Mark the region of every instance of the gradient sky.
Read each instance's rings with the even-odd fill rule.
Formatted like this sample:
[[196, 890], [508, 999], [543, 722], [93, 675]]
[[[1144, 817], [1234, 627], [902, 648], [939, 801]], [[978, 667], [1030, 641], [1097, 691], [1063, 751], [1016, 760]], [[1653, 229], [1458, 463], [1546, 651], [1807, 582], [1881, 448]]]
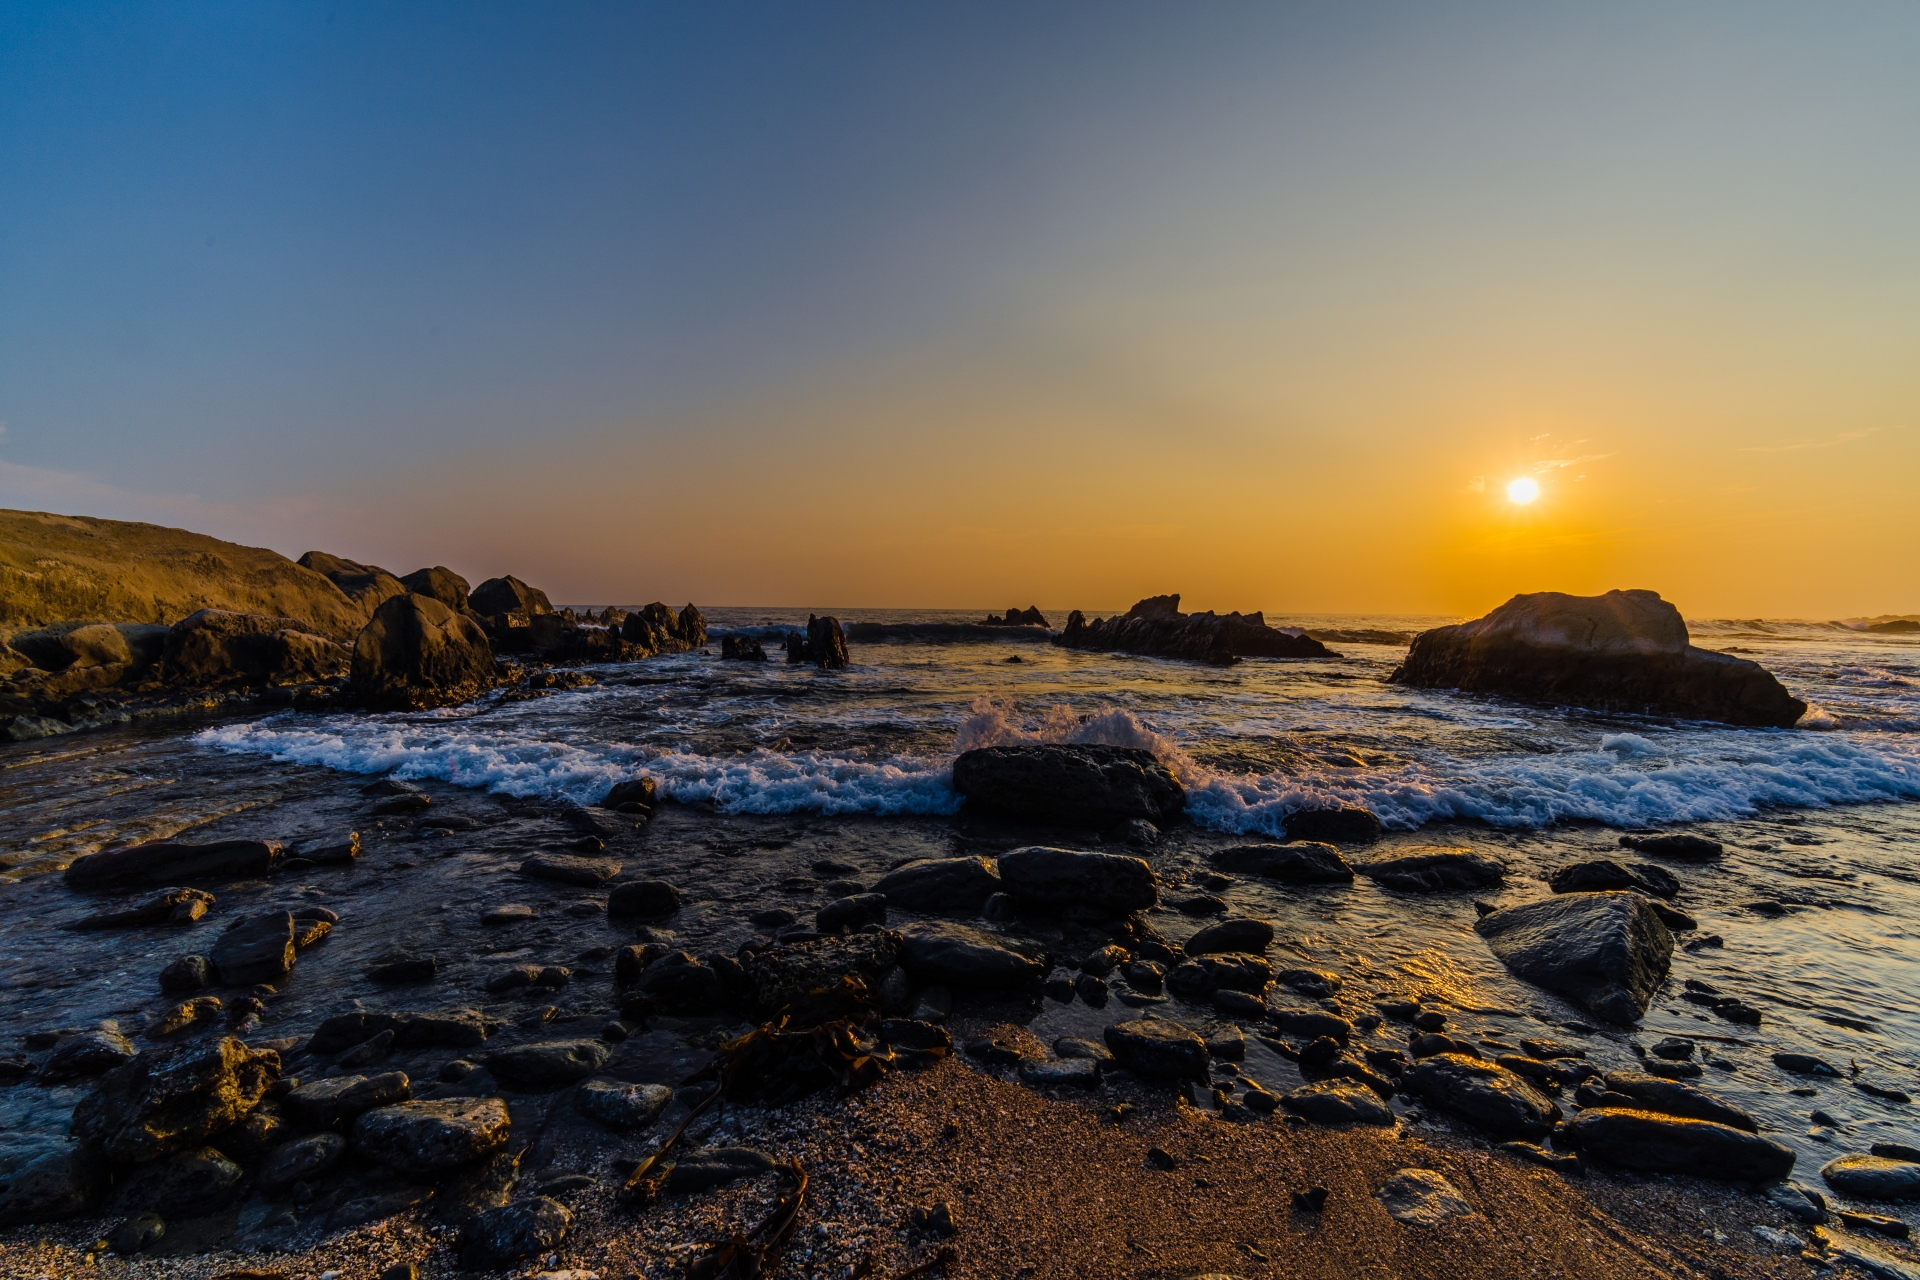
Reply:
[[[296, 555], [313, 546], [401, 571], [441, 562], [475, 579], [512, 571], [562, 600], [837, 606], [1112, 607], [1174, 589], [1192, 606], [1296, 612], [1480, 612], [1517, 591], [1653, 587], [1693, 616], [1841, 616], [1920, 610], [1920, 16], [1913, 3], [1516, 5], [1102, 4], [28, 5], [0, 9], [0, 505], [182, 525]], [[1514, 476], [1538, 476], [1542, 499], [1521, 509], [1504, 496]]]

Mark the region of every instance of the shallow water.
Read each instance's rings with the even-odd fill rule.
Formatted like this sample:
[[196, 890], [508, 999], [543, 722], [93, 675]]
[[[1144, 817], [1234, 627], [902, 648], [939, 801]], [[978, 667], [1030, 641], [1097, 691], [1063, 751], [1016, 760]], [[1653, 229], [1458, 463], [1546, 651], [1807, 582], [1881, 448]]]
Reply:
[[[956, 822], [948, 771], [956, 749], [1005, 741], [1078, 740], [1149, 745], [1174, 762], [1188, 786], [1193, 820], [1152, 854], [1164, 879], [1177, 884], [1204, 871], [1206, 852], [1250, 833], [1277, 833], [1289, 809], [1337, 800], [1371, 806], [1395, 829], [1387, 844], [1469, 844], [1512, 868], [1499, 903], [1545, 895], [1544, 877], [1566, 862], [1614, 854], [1620, 830], [1679, 822], [1729, 844], [1719, 865], [1672, 867], [1684, 886], [1679, 902], [1725, 949], [1676, 951], [1672, 978], [1637, 1032], [1569, 1032], [1581, 1011], [1508, 976], [1471, 929], [1476, 913], [1467, 895], [1402, 896], [1371, 884], [1289, 891], [1244, 879], [1224, 892], [1236, 912], [1272, 918], [1279, 933], [1272, 959], [1336, 971], [1346, 983], [1335, 1002], [1352, 1016], [1380, 999], [1430, 992], [1450, 1002], [1463, 1032], [1514, 1047], [1523, 1035], [1578, 1041], [1603, 1067], [1633, 1066], [1636, 1049], [1670, 1033], [1692, 1037], [1709, 1060], [1702, 1084], [1749, 1108], [1802, 1152], [1802, 1176], [1837, 1152], [1920, 1138], [1909, 1107], [1869, 1097], [1850, 1082], [1786, 1076], [1769, 1059], [1779, 1048], [1813, 1053], [1873, 1084], [1920, 1093], [1920, 643], [1806, 625], [1696, 626], [1696, 642], [1753, 655], [1817, 708], [1800, 731], [1738, 730], [1532, 707], [1385, 684], [1401, 648], [1336, 642], [1339, 660], [1245, 662], [1227, 669], [1056, 649], [1031, 632], [984, 641], [856, 644], [846, 672], [724, 662], [703, 653], [593, 670], [599, 685], [534, 701], [382, 717], [274, 715], [113, 732], [0, 752], [5, 878], [56, 919], [59, 888], [39, 875], [94, 849], [185, 829], [302, 839], [355, 820], [357, 774], [421, 778], [492, 823], [511, 797], [598, 799], [612, 780], [645, 768], [683, 808], [642, 837], [647, 862], [703, 899], [674, 924], [692, 950], [730, 950], [752, 934], [743, 917], [768, 902], [807, 912], [808, 894], [779, 884], [823, 856], [845, 859], [869, 883], [905, 855], [994, 851], [996, 837]], [[371, 835], [361, 876], [370, 914], [400, 929], [414, 898], [466, 907], [514, 893], [503, 827], [418, 844], [407, 831]], [[140, 986], [132, 996], [110, 978], [16, 984], [5, 1003], [16, 1018], [80, 1022], [153, 1001], [142, 965], [116, 966]], [[1104, 1010], [1046, 1004], [1013, 1015], [1047, 1041], [1130, 1015], [1118, 1001]], [[1758, 1031], [1726, 1023], [1677, 997], [1684, 979], [1700, 978], [1764, 1011]], [[46, 972], [98, 970], [96, 937], [27, 930], [16, 916], [8, 934], [47, 938]], [[1279, 1089], [1295, 1080], [1291, 1066], [1250, 1038], [1248, 1073]], [[799, 619], [753, 610], [712, 610], [714, 628], [773, 629]], [[1412, 631], [1434, 619], [1274, 619], [1317, 627]], [[1204, 923], [1168, 911], [1153, 920], [1175, 939]], [[961, 615], [871, 614], [866, 621], [940, 623]], [[1404, 1045], [1405, 1028], [1389, 1021], [1369, 1041]], [[1771, 918], [1740, 905], [1765, 898], [1791, 907]], [[26, 1124], [15, 1089], [0, 1124]], [[584, 940], [613, 927], [591, 919], [576, 927]], [[384, 858], [408, 872], [376, 882]], [[1206, 1011], [1175, 1006], [1171, 1013], [1204, 1023]], [[327, 945], [355, 955], [352, 933]], [[1816, 1108], [1840, 1123], [1814, 1126]]]

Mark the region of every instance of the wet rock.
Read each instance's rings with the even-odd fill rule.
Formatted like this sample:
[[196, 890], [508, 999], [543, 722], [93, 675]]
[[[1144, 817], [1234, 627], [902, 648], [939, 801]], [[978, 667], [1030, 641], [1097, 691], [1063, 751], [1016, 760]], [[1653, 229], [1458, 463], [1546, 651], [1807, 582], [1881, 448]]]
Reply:
[[1073, 994], [1091, 1008], [1103, 1008], [1109, 1003], [1111, 992], [1107, 981], [1090, 973], [1083, 972], [1074, 981], [1072, 987]]
[[300, 1181], [311, 1182], [337, 1162], [347, 1149], [347, 1140], [337, 1133], [320, 1133], [286, 1143], [273, 1150], [261, 1166], [257, 1178], [260, 1188], [270, 1195], [276, 1195]]
[[1663, 835], [1627, 835], [1619, 838], [1620, 845], [1646, 854], [1689, 862], [1711, 861], [1722, 856], [1724, 847], [1718, 842], [1702, 837], [1684, 834]]
[[1159, 963], [1145, 960], [1133, 960], [1121, 967], [1121, 974], [1134, 991], [1149, 995], [1159, 995], [1164, 987], [1165, 971]]
[[1637, 1172], [1671, 1174], [1735, 1181], [1765, 1182], [1787, 1175], [1795, 1161], [1793, 1151], [1783, 1145], [1727, 1125], [1644, 1110], [1595, 1107], [1580, 1111], [1567, 1126], [1567, 1140], [1598, 1160]]
[[856, 930], [868, 924], [881, 925], [885, 924], [888, 901], [884, 895], [877, 893], [862, 893], [840, 898], [826, 905], [816, 915], [816, 927], [822, 934]]
[[1536, 1144], [1518, 1141], [1500, 1143], [1497, 1149], [1503, 1153], [1546, 1168], [1572, 1173], [1580, 1171], [1580, 1160], [1576, 1155], [1556, 1153]]
[[684, 897], [677, 887], [663, 880], [646, 880], [615, 885], [609, 893], [607, 911], [609, 915], [630, 915], [653, 919], [663, 919], [680, 911]]
[[475, 1270], [505, 1269], [525, 1257], [550, 1251], [564, 1240], [573, 1217], [563, 1205], [547, 1197], [535, 1197], [528, 1200], [487, 1210], [477, 1218], [464, 1234], [459, 1263], [465, 1268]]
[[89, 1144], [51, 1134], [0, 1132], [0, 1226], [57, 1221], [85, 1212], [97, 1203], [108, 1187], [108, 1165]]
[[1178, 594], [1145, 598], [1124, 615], [1089, 622], [1079, 610], [1072, 611], [1055, 643], [1069, 648], [1135, 653], [1227, 665], [1241, 656], [1302, 658], [1338, 656], [1318, 641], [1305, 635], [1269, 627], [1259, 612], [1248, 614], [1180, 613]]
[[158, 894], [130, 906], [89, 916], [72, 926], [83, 931], [161, 925], [190, 924], [200, 919], [215, 902], [214, 895], [201, 890], [175, 887], [163, 890]]
[[934, 1023], [943, 1023], [952, 1011], [952, 997], [947, 988], [940, 986], [929, 986], [915, 993], [914, 1006], [909, 1016], [913, 1020]]
[[1056, 1087], [1083, 1089], [1097, 1088], [1100, 1083], [1100, 1064], [1090, 1059], [1078, 1058], [1051, 1062], [1037, 1059], [1023, 1060], [1018, 1072], [1021, 1083], [1033, 1088]]
[[531, 987], [554, 989], [567, 985], [572, 971], [563, 966], [515, 965], [493, 971], [485, 981], [485, 989], [490, 993], [499, 994]]
[[1634, 889], [1664, 898], [1673, 896], [1679, 892], [1678, 881], [1662, 868], [1649, 864], [1641, 864], [1633, 871], [1609, 859], [1597, 859], [1568, 865], [1553, 873], [1548, 882], [1553, 893], [1585, 892]]
[[1209, 862], [1220, 871], [1241, 875], [1252, 875], [1282, 883], [1297, 884], [1343, 883], [1353, 881], [1354, 870], [1337, 848], [1329, 844], [1308, 842], [1285, 844], [1252, 844], [1222, 849], [1210, 855]]
[[406, 791], [375, 803], [370, 810], [370, 814], [377, 817], [398, 816], [407, 816], [422, 812], [430, 807], [432, 803], [431, 798], [417, 791]]
[[1906, 1222], [1894, 1217], [1849, 1211], [1843, 1209], [1836, 1212], [1835, 1216], [1850, 1229], [1871, 1231], [1891, 1238], [1908, 1239], [1912, 1231]]
[[1694, 1042], [1677, 1037], [1665, 1037], [1651, 1045], [1648, 1051], [1658, 1058], [1674, 1060], [1683, 1060], [1691, 1057], [1695, 1048]]
[[1163, 825], [1184, 808], [1184, 790], [1168, 769], [1146, 750], [1098, 745], [1048, 744], [982, 748], [962, 753], [954, 763], [953, 786], [972, 809], [996, 816], [1102, 829], [1137, 817]]
[[1422, 1169], [1402, 1169], [1384, 1183], [1376, 1197], [1394, 1219], [1405, 1226], [1424, 1227], [1438, 1226], [1454, 1218], [1473, 1215], [1473, 1208], [1444, 1177], [1434, 1171]]
[[1758, 1131], [1754, 1118], [1742, 1110], [1695, 1087], [1646, 1073], [1617, 1071], [1604, 1073], [1603, 1079], [1608, 1093], [1614, 1096], [1603, 1105], [1643, 1109], [1681, 1117], [1708, 1121], [1750, 1132]]
[[1249, 917], [1225, 920], [1200, 930], [1186, 942], [1183, 949], [1188, 956], [1223, 953], [1261, 954], [1272, 944], [1274, 929], [1270, 922]]
[[1484, 1057], [1476, 1047], [1469, 1042], [1439, 1033], [1416, 1032], [1411, 1038], [1409, 1044], [1409, 1053], [1414, 1059], [1428, 1058], [1440, 1055], [1455, 1055], [1477, 1059]]
[[765, 1153], [751, 1148], [737, 1147], [723, 1147], [687, 1153], [675, 1161], [665, 1183], [665, 1191], [674, 1194], [704, 1191], [745, 1177], [755, 1176], [772, 1170], [775, 1162]]
[[43, 1084], [54, 1084], [98, 1075], [116, 1069], [134, 1059], [137, 1052], [129, 1040], [118, 1032], [102, 1028], [81, 1032], [67, 1037], [59, 1042], [51, 1056], [41, 1068], [38, 1077]]
[[250, 1113], [279, 1075], [279, 1056], [271, 1051], [254, 1051], [234, 1037], [223, 1037], [174, 1050], [148, 1050], [112, 1072], [74, 1108], [71, 1130], [76, 1138], [98, 1145], [113, 1162], [136, 1165], [201, 1143]]
[[1056, 1056], [1065, 1059], [1084, 1059], [1103, 1064], [1114, 1061], [1113, 1053], [1103, 1045], [1093, 1041], [1069, 1037], [1055, 1039], [1052, 1048]]
[[591, 1075], [604, 1065], [611, 1053], [610, 1046], [599, 1040], [579, 1039], [545, 1042], [517, 1046], [488, 1055], [486, 1064], [496, 1077], [520, 1087], [539, 1088], [571, 1083]]
[[387, 599], [376, 611], [355, 642], [350, 670], [355, 698], [366, 705], [410, 709], [449, 705], [470, 699], [498, 683], [492, 647], [485, 632], [472, 619], [427, 596], [410, 592]]
[[200, 997], [182, 1003], [153, 1016], [143, 1030], [143, 1035], [153, 1039], [164, 1039], [206, 1022], [217, 1021], [223, 1009], [223, 1003], [216, 997]]
[[1831, 1187], [1842, 1194], [1873, 1200], [1894, 1201], [1920, 1201], [1920, 1163], [1871, 1155], [1849, 1154], [1831, 1161], [1821, 1168], [1822, 1179]]
[[111, 1244], [114, 1252], [123, 1256], [130, 1256], [147, 1251], [164, 1238], [166, 1229], [165, 1222], [159, 1215], [151, 1213], [141, 1213], [128, 1218], [112, 1233]]
[[1359, 866], [1359, 872], [1385, 887], [1404, 892], [1433, 892], [1482, 889], [1498, 885], [1504, 879], [1505, 869], [1501, 864], [1464, 848], [1425, 847], [1367, 861]]
[[1208, 1057], [1206, 1043], [1198, 1033], [1179, 1024], [1159, 1019], [1144, 1019], [1111, 1024], [1103, 1031], [1105, 1043], [1120, 1065], [1141, 1076], [1206, 1080]]
[[823, 669], [844, 669], [850, 662], [844, 630], [838, 620], [832, 616], [818, 617], [810, 614], [805, 634], [790, 631], [785, 639], [786, 661], [790, 664], [811, 663]]
[[480, 923], [487, 927], [496, 927], [527, 922], [538, 918], [538, 912], [532, 907], [524, 904], [510, 903], [500, 905], [487, 909], [480, 917]]
[[769, 659], [761, 640], [756, 637], [744, 635], [727, 635], [722, 637], [722, 659], [729, 660], [767, 662]]
[[837, 984], [843, 977], [856, 977], [871, 989], [878, 990], [901, 960], [901, 935], [885, 932], [826, 938], [756, 951], [747, 966], [755, 997], [761, 1007], [772, 1012], [795, 1002], [812, 990]]
[[1211, 894], [1201, 894], [1188, 897], [1168, 900], [1168, 904], [1183, 914], [1193, 916], [1224, 915], [1229, 908], [1225, 900]]
[[614, 784], [600, 802], [600, 808], [625, 812], [628, 805], [637, 805], [644, 809], [650, 810], [655, 806], [658, 788], [655, 778], [643, 775]]
[[1783, 1185], [1770, 1188], [1765, 1196], [1769, 1202], [1803, 1223], [1813, 1225], [1825, 1222], [1827, 1215], [1823, 1198], [1817, 1201], [1799, 1186]]
[[432, 979], [438, 970], [435, 956], [402, 956], [385, 959], [365, 969], [365, 977], [380, 985], [404, 985], [421, 983]]
[[1018, 985], [1045, 974], [1044, 951], [1034, 944], [958, 924], [924, 921], [904, 925], [899, 931], [899, 961], [917, 981], [952, 987], [1001, 988]]
[[278, 841], [229, 840], [195, 844], [169, 841], [154, 842], [86, 855], [75, 860], [63, 874], [64, 883], [75, 889], [175, 884], [265, 876], [272, 871], [283, 850]]
[[116, 1188], [115, 1203], [130, 1209], [167, 1216], [199, 1215], [221, 1208], [233, 1198], [244, 1176], [240, 1167], [215, 1148], [204, 1146], [185, 1149], [141, 1166]]
[[671, 951], [645, 967], [634, 985], [636, 993], [662, 1011], [680, 1014], [700, 1014], [713, 1012], [727, 1002], [726, 982], [719, 971], [683, 951]]
[[523, 861], [519, 867], [520, 873], [534, 879], [589, 888], [595, 887], [616, 876], [621, 871], [621, 864], [606, 859], [586, 858], [555, 854], [537, 854]]
[[1383, 836], [1383, 827], [1377, 815], [1366, 809], [1352, 806], [1297, 811], [1285, 817], [1285, 834], [1289, 841], [1322, 842], [1333, 845], [1372, 844]]
[[1338, 976], [1328, 971], [1303, 968], [1290, 968], [1279, 971], [1275, 976], [1276, 980], [1296, 993], [1316, 999], [1326, 999], [1341, 988], [1342, 982]]
[[230, 985], [246, 985], [277, 982], [294, 966], [296, 955], [294, 923], [290, 912], [276, 911], [241, 918], [220, 935], [212, 947], [209, 957], [221, 982]]
[[912, 912], [930, 914], [971, 915], [978, 913], [988, 897], [1001, 890], [1001, 880], [994, 863], [983, 856], [921, 860], [908, 863], [889, 873], [874, 888], [891, 906]]
[[509, 1138], [511, 1123], [505, 1102], [498, 1098], [465, 1097], [434, 1100], [414, 1100], [368, 1110], [355, 1121], [352, 1132], [352, 1149], [363, 1157], [402, 1172], [422, 1176], [432, 1176], [468, 1165], [503, 1148]]
[[396, 1071], [370, 1076], [356, 1074], [330, 1077], [301, 1084], [287, 1093], [281, 1101], [288, 1113], [312, 1128], [326, 1128], [343, 1121], [348, 1121], [370, 1110], [406, 1100], [410, 1094], [410, 1081], [404, 1073]]
[[1288, 1008], [1273, 1008], [1268, 1011], [1268, 1019], [1275, 1029], [1284, 1035], [1311, 1039], [1327, 1037], [1343, 1044], [1349, 1040], [1353, 1031], [1353, 1024], [1341, 1016], [1321, 1010]]
[[1444, 1054], [1420, 1060], [1405, 1076], [1401, 1085], [1410, 1093], [1502, 1138], [1537, 1140], [1550, 1133], [1560, 1109], [1523, 1078], [1492, 1063], [1458, 1054]]
[[265, 1106], [258, 1108], [237, 1124], [218, 1136], [222, 1150], [244, 1164], [262, 1158], [270, 1151], [296, 1136], [295, 1131], [276, 1111], [268, 1111]]
[[1655, 899], [1649, 899], [1649, 905], [1660, 920], [1670, 930], [1676, 932], [1692, 931], [1698, 928], [1698, 922], [1695, 918], [1665, 902]]
[[1415, 637], [1404, 662], [1389, 679], [1397, 684], [1503, 695], [1557, 705], [1708, 720], [1740, 725], [1790, 728], [1806, 711], [1806, 704], [1791, 697], [1777, 679], [1753, 661], [1692, 647], [1680, 613], [1652, 591], [1626, 590], [1588, 598], [1549, 591], [1517, 596], [1480, 620], [1426, 631]]
[[1568, 997], [1607, 1021], [1629, 1025], [1643, 1015], [1655, 990], [1668, 973], [1673, 939], [1646, 899], [1629, 893], [1571, 893], [1498, 911], [1476, 922], [1475, 929], [1487, 941], [1496, 956], [1518, 977]]
[[177, 958], [162, 969], [158, 979], [161, 991], [169, 993], [180, 993], [194, 991], [209, 985], [213, 980], [213, 969], [210, 959], [201, 955], [184, 955]]
[[672, 1099], [672, 1089], [656, 1084], [631, 1084], [601, 1080], [588, 1080], [574, 1096], [575, 1104], [580, 1111], [599, 1123], [617, 1131], [637, 1129], [653, 1123]]
[[1280, 1097], [1280, 1104], [1290, 1111], [1315, 1123], [1327, 1125], [1354, 1123], [1387, 1126], [1396, 1123], [1393, 1114], [1372, 1089], [1344, 1079], [1329, 1079], [1305, 1085]]
[[1829, 1064], [1816, 1056], [1795, 1052], [1777, 1052], [1772, 1055], [1772, 1059], [1776, 1066], [1791, 1073], [1837, 1077], [1840, 1073]]
[[1023, 903], [1055, 907], [1087, 905], [1117, 914], [1147, 909], [1157, 902], [1157, 890], [1151, 868], [1145, 860], [1128, 855], [1080, 851], [1036, 846], [1014, 850], [999, 857], [999, 874], [1004, 890]]
[[1174, 992], [1194, 999], [1205, 998], [1222, 988], [1261, 997], [1271, 983], [1273, 974], [1270, 964], [1260, 956], [1232, 953], [1202, 955], [1177, 966], [1167, 975], [1166, 984]]

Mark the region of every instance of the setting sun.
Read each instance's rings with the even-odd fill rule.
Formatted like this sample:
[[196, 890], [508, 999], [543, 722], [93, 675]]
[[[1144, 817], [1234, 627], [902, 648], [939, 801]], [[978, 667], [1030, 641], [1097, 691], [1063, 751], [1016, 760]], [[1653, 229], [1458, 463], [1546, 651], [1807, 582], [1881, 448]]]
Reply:
[[1517, 504], [1529, 504], [1539, 497], [1539, 487], [1536, 481], [1530, 478], [1523, 477], [1512, 480], [1507, 487], [1507, 495], [1510, 501]]

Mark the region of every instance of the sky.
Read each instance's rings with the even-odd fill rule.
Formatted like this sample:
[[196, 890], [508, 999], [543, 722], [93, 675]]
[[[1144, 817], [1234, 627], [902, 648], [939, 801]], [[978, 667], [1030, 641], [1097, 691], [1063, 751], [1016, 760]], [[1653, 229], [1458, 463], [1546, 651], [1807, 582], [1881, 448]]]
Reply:
[[1910, 4], [1101, 4], [8, 4], [0, 23], [0, 506], [175, 524], [296, 556], [313, 547], [403, 572], [443, 563], [475, 581], [511, 571], [562, 601], [832, 607], [1112, 608], [1174, 590], [1192, 607], [1295, 613], [1480, 613], [1519, 591], [1654, 588], [1691, 616], [1841, 617], [1920, 611], [1920, 8]]

